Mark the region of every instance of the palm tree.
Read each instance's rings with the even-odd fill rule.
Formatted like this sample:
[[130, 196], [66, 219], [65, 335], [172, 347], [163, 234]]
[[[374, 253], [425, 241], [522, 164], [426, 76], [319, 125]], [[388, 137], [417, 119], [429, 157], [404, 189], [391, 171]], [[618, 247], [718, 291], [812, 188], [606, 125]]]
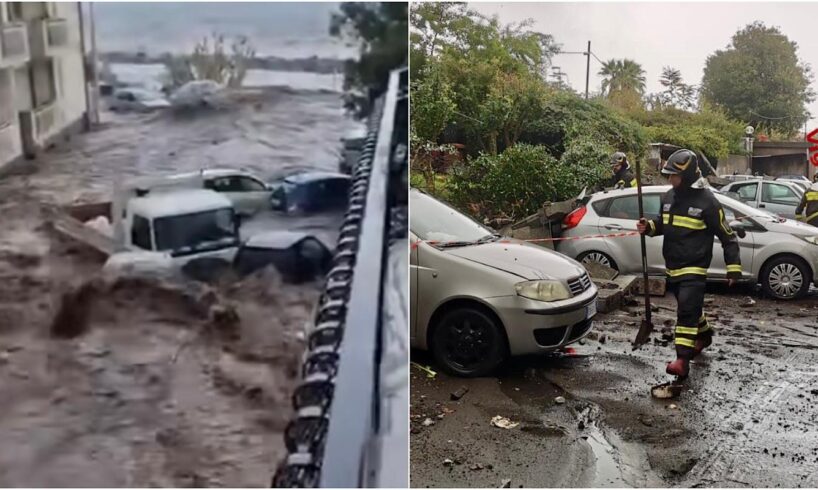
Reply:
[[640, 95], [644, 94], [646, 80], [645, 73], [640, 64], [632, 60], [626, 59], [620, 60], [612, 59], [605, 63], [599, 73], [603, 77], [602, 88], [603, 93], [609, 95], [614, 92], [632, 91]]

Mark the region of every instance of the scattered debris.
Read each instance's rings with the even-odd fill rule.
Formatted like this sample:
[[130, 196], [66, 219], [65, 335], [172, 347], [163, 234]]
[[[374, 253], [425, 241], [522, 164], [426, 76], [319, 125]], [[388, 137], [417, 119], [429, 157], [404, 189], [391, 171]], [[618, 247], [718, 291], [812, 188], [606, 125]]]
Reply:
[[556, 404], [560, 405], [565, 403], [565, 398], [561, 396], [559, 396], [554, 399], [554, 400]]
[[435, 378], [437, 373], [427, 366], [423, 366], [415, 362], [410, 363], [412, 366], [417, 368], [426, 373], [427, 373], [427, 378]]
[[612, 280], [620, 274], [617, 270], [599, 263], [591, 262], [589, 263], [584, 263], [582, 264], [592, 278], [599, 279]]
[[451, 398], [451, 400], [456, 401], [461, 399], [469, 390], [466, 386], [462, 386], [450, 394]]
[[434, 420], [430, 419], [432, 418], [427, 418], [423, 421], [422, 425], [427, 427], [435, 424]]
[[740, 304], [740, 306], [745, 307], [751, 307], [755, 305], [756, 301], [750, 297], [749, 296], [744, 299], [744, 302]]
[[672, 410], [678, 409], [678, 406], [675, 404], [671, 404], [667, 407]]
[[478, 463], [476, 463], [471, 465], [470, 466], [470, 470], [474, 471], [478, 471], [483, 469], [484, 468], [482, 464]]
[[511, 486], [511, 479], [502, 479], [501, 482], [501, 488], [510, 488]]
[[452, 466], [454, 463], [454, 461], [449, 458], [445, 458], [443, 462], [443, 465], [446, 466]]
[[513, 422], [506, 418], [499, 415], [492, 418], [491, 423], [493, 426], [505, 429], [512, 429], [518, 426], [520, 424], [517, 422]]
[[[651, 396], [658, 399], [673, 399], [678, 397], [681, 393], [685, 385], [669, 382], [651, 387]], [[675, 408], [675, 405], [671, 405], [671, 408]]]

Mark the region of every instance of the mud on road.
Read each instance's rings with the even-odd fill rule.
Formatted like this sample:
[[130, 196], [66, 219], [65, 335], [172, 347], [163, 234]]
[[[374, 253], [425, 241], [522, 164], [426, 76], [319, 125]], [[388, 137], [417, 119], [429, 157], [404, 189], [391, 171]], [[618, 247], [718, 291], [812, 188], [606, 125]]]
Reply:
[[[596, 317], [595, 330], [572, 354], [509, 360], [494, 377], [463, 379], [449, 377], [437, 369], [428, 355], [414, 351], [413, 360], [438, 372], [434, 378], [413, 367], [411, 382], [411, 483], [413, 487], [509, 486], [514, 487], [662, 487], [671, 486], [694, 487], [813, 487], [818, 485], [818, 425], [816, 421], [818, 341], [818, 293], [798, 302], [779, 302], [758, 298], [750, 291], [737, 292], [709, 287], [706, 312], [717, 333], [713, 346], [693, 364], [688, 388], [677, 400], [655, 400], [650, 397], [649, 387], [670, 379], [664, 372], [665, 363], [675, 357], [670, 328], [675, 322], [675, 301], [671, 296], [657, 300], [662, 307], [652, 318], [660, 330], [652, 335], [652, 343], [633, 353], [630, 345], [639, 325], [638, 307]], [[498, 414], [520, 424], [511, 430], [494, 427], [489, 421]], [[463, 386], [469, 391], [456, 402], [450, 394]], [[747, 294], [753, 295], [756, 305], [745, 307]]]
[[[205, 166], [246, 167], [268, 178], [302, 169], [333, 169], [339, 139], [352, 123], [343, 114], [338, 94], [277, 89], [262, 91], [255, 99], [198, 118], [180, 119], [167, 115], [108, 115], [101, 130], [78, 136], [0, 179], [0, 486], [171, 487], [211, 486], [267, 487], [278, 460], [285, 454], [282, 434], [291, 414], [290, 395], [296, 385], [303, 346], [303, 325], [311, 319], [320, 284], [283, 285], [273, 270], [210, 288], [150, 281], [128, 281], [100, 278], [101, 258], [52, 234], [40, 206], [109, 199], [115, 177], [192, 170]], [[83, 328], [53, 327], [65, 297], [86, 305], [67, 314], [68, 322], [84, 322]], [[72, 297], [84, 284], [86, 293]]]

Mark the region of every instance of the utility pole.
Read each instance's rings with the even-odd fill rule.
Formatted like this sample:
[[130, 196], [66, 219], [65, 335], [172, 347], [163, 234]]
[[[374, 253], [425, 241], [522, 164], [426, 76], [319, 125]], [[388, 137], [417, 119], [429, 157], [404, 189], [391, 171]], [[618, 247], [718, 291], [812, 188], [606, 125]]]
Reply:
[[96, 43], [95, 21], [94, 8], [94, 2], [88, 2], [90, 18], [89, 21], [90, 26], [91, 48], [90, 60], [92, 64], [92, 89], [93, 111], [92, 122], [97, 125], [100, 121], [99, 112], [99, 97], [100, 99], [99, 82], [98, 55]]
[[589, 94], [589, 80], [590, 68], [591, 46], [591, 40], [588, 41], [588, 46], [586, 54], [586, 74], [585, 95], [585, 99], [588, 100]]

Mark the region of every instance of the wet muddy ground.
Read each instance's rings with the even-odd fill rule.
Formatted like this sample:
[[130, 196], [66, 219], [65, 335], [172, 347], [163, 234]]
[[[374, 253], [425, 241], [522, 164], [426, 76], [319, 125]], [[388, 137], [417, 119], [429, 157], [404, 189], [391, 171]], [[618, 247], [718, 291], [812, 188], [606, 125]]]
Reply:
[[[0, 479], [0, 486], [137, 486], [215, 486], [248, 487], [268, 486], [277, 461], [285, 454], [282, 433], [291, 415], [289, 397], [297, 382], [305, 322], [310, 320], [320, 284], [283, 285], [274, 271], [264, 271], [239, 283], [226, 283], [213, 288], [148, 281], [125, 281], [99, 277], [101, 259], [51, 233], [39, 206], [108, 199], [115, 176], [191, 170], [208, 166], [247, 167], [268, 178], [303, 169], [335, 169], [338, 140], [352, 123], [343, 115], [337, 94], [276, 89], [226, 110], [181, 120], [167, 115], [108, 115], [101, 130], [78, 136], [0, 179]], [[70, 336], [54, 335], [54, 319], [63, 306], [65, 295], [92, 284], [69, 319], [84, 325]], [[273, 222], [270, 226], [280, 224], [335, 228], [338, 220]]]
[[[429, 356], [415, 351], [412, 360], [438, 371], [433, 379], [417, 367], [411, 369], [411, 483], [413, 487], [509, 486], [514, 487], [703, 487], [813, 487], [818, 485], [818, 392], [816, 363], [818, 359], [818, 293], [796, 302], [779, 302], [760, 298], [752, 291], [713, 287], [708, 290], [706, 313], [718, 333], [713, 346], [693, 364], [688, 387], [677, 400], [654, 400], [650, 395], [649, 386], [670, 380], [664, 372], [665, 363], [675, 357], [666, 321], [673, 325], [675, 302], [671, 295], [656, 301], [662, 306], [652, 319], [659, 328], [650, 344], [633, 353], [630, 344], [638, 329], [638, 306], [596, 318], [594, 331], [581, 345], [575, 344], [575, 354], [515, 359], [506, 363], [494, 378], [464, 379], [450, 377], [436, 369]], [[520, 424], [511, 430], [494, 427], [489, 421], [498, 414]], [[463, 386], [469, 391], [456, 402], [449, 395]], [[757, 304], [745, 307], [748, 294]]]

